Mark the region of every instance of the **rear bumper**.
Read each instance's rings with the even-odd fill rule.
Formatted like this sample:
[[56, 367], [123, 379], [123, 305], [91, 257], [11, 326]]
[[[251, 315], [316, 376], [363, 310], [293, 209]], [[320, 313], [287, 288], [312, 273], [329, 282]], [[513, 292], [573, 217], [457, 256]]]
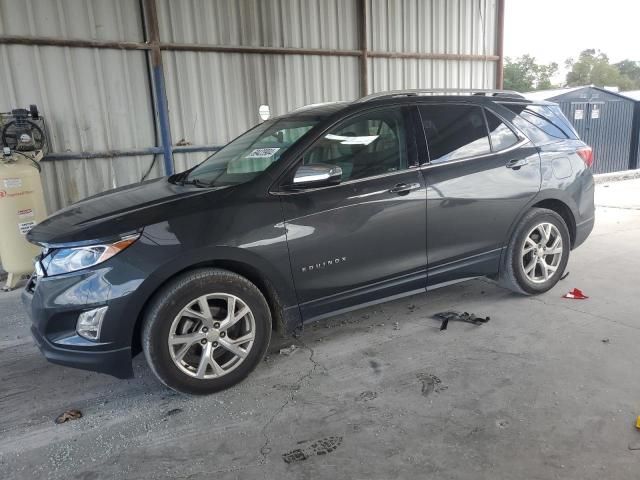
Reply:
[[576, 225], [576, 235], [573, 244], [572, 248], [576, 248], [582, 244], [588, 237], [592, 231], [594, 226], [595, 220], [595, 216], [592, 216], [591, 218], [580, 223]]

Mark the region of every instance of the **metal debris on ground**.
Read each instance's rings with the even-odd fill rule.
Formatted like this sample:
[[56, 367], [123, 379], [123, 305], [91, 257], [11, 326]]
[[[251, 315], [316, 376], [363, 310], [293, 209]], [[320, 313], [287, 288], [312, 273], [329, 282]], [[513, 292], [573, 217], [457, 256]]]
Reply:
[[172, 416], [182, 412], [183, 410], [180, 408], [176, 408], [169, 410], [166, 414], [166, 416]]
[[447, 329], [449, 321], [459, 321], [469, 323], [476, 325], [481, 325], [490, 321], [490, 317], [477, 317], [475, 314], [466, 312], [447, 311], [436, 314], [432, 317], [442, 322], [440, 329], [441, 331]]
[[76, 420], [82, 418], [82, 414], [80, 410], [71, 409], [66, 411], [60, 415], [55, 419], [55, 423], [57, 424], [61, 424], [71, 420]]
[[394, 330], [398, 330], [400, 329], [399, 324], [399, 322], [394, 322]]
[[602, 343], [610, 343], [610, 339], [608, 338], [604, 338], [600, 341], [602, 341]]
[[563, 296], [562, 298], [571, 299], [580, 299], [578, 300], [584, 299], [588, 299], [589, 297], [584, 294], [584, 292], [577, 288], [574, 288], [574, 289]]
[[566, 272], [561, 276], [560, 280], [564, 280], [565, 279], [569, 276], [570, 272], [568, 271]]
[[288, 356], [292, 354], [299, 349], [299, 347], [293, 344], [291, 346], [280, 349], [279, 352], [280, 355], [284, 355]]

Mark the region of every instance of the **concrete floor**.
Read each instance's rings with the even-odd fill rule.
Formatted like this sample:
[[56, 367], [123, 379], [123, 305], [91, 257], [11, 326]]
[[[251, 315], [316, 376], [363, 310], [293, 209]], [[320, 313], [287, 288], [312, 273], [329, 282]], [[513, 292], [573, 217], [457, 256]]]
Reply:
[[[640, 383], [638, 379], [640, 332], [640, 179], [597, 186], [598, 215], [596, 229], [585, 245], [571, 254], [569, 277], [545, 295], [529, 298], [514, 295], [485, 280], [475, 280], [430, 293], [343, 315], [308, 327], [296, 344], [301, 347], [288, 357], [277, 352], [292, 340], [275, 340], [268, 357], [251, 377], [236, 388], [202, 399], [179, 395], [160, 386], [139, 356], [135, 361], [136, 378], [128, 381], [47, 364], [29, 338], [28, 325], [15, 292], [0, 295], [0, 479], [58, 478], [63, 479], [164, 478], [199, 479], [222, 478], [381, 479], [404, 478], [464, 479], [627, 479], [639, 477], [640, 449], [640, 431], [633, 427], [640, 410]], [[484, 327], [452, 322], [444, 333], [431, 315], [452, 308], [492, 317]], [[56, 426], [52, 419], [70, 407], [82, 410], [84, 418]], [[586, 301], [564, 300], [560, 296], [576, 286], [592, 297]], [[314, 441], [323, 440], [322, 447], [333, 451], [319, 456]], [[286, 464], [282, 455], [289, 459], [308, 458]]]

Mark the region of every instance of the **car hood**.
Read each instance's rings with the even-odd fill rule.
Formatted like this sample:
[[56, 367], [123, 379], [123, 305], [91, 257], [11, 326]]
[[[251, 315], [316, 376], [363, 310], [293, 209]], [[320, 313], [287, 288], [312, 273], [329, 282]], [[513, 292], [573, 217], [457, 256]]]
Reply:
[[184, 186], [169, 182], [166, 177], [115, 189], [83, 200], [59, 211], [34, 227], [27, 235], [28, 241], [42, 245], [74, 244], [113, 239], [125, 234], [138, 231], [145, 226], [163, 221], [185, 213], [201, 210], [212, 204], [208, 195], [216, 195], [231, 188], [200, 188], [189, 185]]

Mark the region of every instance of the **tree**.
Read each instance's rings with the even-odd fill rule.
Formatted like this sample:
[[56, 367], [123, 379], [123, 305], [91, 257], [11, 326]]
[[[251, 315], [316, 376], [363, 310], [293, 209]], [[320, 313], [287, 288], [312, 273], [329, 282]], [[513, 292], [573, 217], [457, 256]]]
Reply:
[[570, 69], [566, 76], [567, 86], [580, 86], [584, 85], [609, 86], [617, 85], [619, 78], [619, 72], [614, 66], [610, 65], [608, 56], [600, 51], [593, 49], [586, 49], [580, 53], [577, 62], [570, 58], [565, 63], [566, 67]]
[[538, 65], [538, 77], [536, 83], [536, 90], [542, 90], [554, 88], [551, 79], [558, 71], [558, 64], [554, 62], [546, 65]]
[[628, 90], [636, 88], [640, 88], [640, 65], [636, 62], [628, 60], [624, 60], [616, 64], [610, 64], [608, 56], [603, 52], [593, 49], [588, 49], [581, 52], [576, 62], [572, 59], [568, 59], [565, 64], [569, 70], [566, 78], [567, 86], [572, 86], [593, 85], [602, 87], [607, 86], [615, 86], [622, 90]]
[[505, 60], [504, 75], [504, 89], [513, 90], [523, 92], [539, 89], [548, 89], [553, 87], [551, 79], [557, 71], [558, 67], [557, 63], [543, 64], [537, 64], [535, 58], [526, 54], [513, 60], [507, 57]]
[[615, 64], [614, 65], [617, 69], [622, 77], [627, 79], [631, 87], [627, 89], [640, 89], [640, 62], [628, 60], [623, 60]]

